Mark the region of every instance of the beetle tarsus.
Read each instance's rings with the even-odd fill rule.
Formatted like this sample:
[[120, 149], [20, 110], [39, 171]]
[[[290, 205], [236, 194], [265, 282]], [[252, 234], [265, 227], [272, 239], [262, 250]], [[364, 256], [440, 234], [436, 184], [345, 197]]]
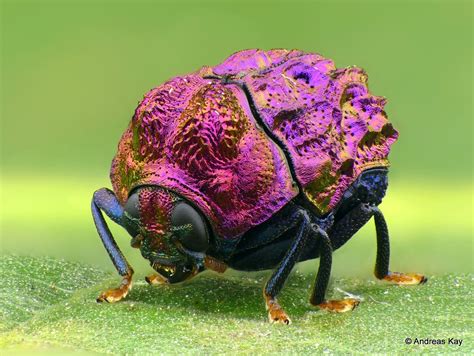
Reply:
[[166, 278], [159, 274], [155, 273], [145, 277], [145, 281], [149, 284], [152, 285], [160, 285], [169, 284], [169, 282]]
[[338, 300], [328, 300], [321, 303], [317, 305], [320, 309], [329, 311], [330, 312], [342, 313], [347, 312], [353, 310], [360, 304], [360, 300], [353, 298], [346, 298], [348, 299]]
[[132, 276], [133, 272], [123, 277], [121, 284], [118, 288], [108, 290], [100, 294], [96, 300], [98, 303], [105, 302], [110, 303], [114, 303], [119, 301], [127, 296], [132, 287]]
[[264, 295], [266, 304], [266, 308], [268, 312], [268, 317], [271, 324], [276, 323], [288, 325], [291, 324], [291, 320], [287, 314], [279, 304], [276, 299], [272, 297], [265, 294]]
[[392, 272], [388, 272], [390, 273], [381, 279], [385, 281], [386, 281], [400, 285], [418, 285], [426, 283], [428, 279], [424, 275], [415, 273], [408, 273]]

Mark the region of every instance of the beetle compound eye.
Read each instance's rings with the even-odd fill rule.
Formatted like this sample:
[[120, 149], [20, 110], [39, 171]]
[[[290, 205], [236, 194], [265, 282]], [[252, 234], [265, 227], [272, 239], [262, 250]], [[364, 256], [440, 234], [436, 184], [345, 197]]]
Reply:
[[138, 191], [136, 191], [130, 195], [124, 207], [125, 212], [131, 217], [135, 219], [139, 219], [139, 195]]
[[171, 222], [173, 227], [177, 233], [180, 243], [187, 249], [198, 252], [202, 252], [206, 251], [209, 245], [209, 238], [207, 228], [203, 217], [190, 205], [185, 202], [179, 202], [174, 209], [171, 216]]

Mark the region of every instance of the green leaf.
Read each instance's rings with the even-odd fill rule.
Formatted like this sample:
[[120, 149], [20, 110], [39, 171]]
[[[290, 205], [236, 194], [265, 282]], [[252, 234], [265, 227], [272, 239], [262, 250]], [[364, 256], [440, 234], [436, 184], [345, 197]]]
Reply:
[[[94, 300], [102, 290], [117, 286], [120, 280], [118, 276], [93, 268], [57, 259], [16, 256], [3, 256], [0, 265], [1, 283], [0, 292], [0, 308], [1, 322], [0, 347], [9, 351], [61, 350], [106, 353], [173, 353], [319, 353], [422, 352], [435, 353], [450, 352], [473, 353], [473, 312], [472, 305], [473, 275], [455, 275], [431, 276], [426, 286], [399, 287], [372, 280], [340, 279], [332, 282], [328, 292], [330, 297], [343, 298], [345, 292], [361, 296], [364, 300], [356, 310], [343, 314], [333, 314], [321, 311], [309, 305], [308, 300], [314, 276], [309, 274], [293, 273], [278, 299], [293, 320], [292, 326], [270, 325], [267, 320], [262, 295], [262, 287], [269, 274], [237, 274], [232, 272], [221, 275], [206, 273], [184, 284], [173, 286], [148, 286], [141, 277], [135, 278], [135, 287], [125, 300], [114, 304], [98, 304]], [[463, 345], [406, 345], [404, 340], [408, 337], [412, 339], [441, 339], [447, 342], [452, 337], [463, 340]]]

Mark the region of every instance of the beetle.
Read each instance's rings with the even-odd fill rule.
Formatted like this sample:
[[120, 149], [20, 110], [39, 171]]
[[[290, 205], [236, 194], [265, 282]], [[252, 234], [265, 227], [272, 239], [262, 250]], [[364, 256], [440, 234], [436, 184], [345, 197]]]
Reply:
[[102, 211], [113, 221], [126, 229], [131, 236], [131, 246], [140, 250], [157, 273], [145, 278], [149, 284], [172, 284], [186, 280], [205, 270], [224, 271], [228, 268], [244, 271], [274, 270], [263, 291], [270, 322], [289, 324], [290, 319], [276, 298], [296, 262], [319, 258], [320, 263], [310, 303], [324, 310], [342, 313], [354, 309], [359, 303], [357, 299], [326, 300], [325, 295], [330, 275], [333, 252], [344, 244], [374, 216], [377, 241], [376, 278], [401, 285], [425, 283], [424, 275], [414, 273], [406, 274], [389, 271], [389, 236], [386, 222], [379, 207], [388, 185], [388, 154], [398, 135], [383, 110], [387, 99], [369, 93], [367, 73], [355, 66], [337, 69], [332, 61], [318, 54], [294, 50], [277, 49], [269, 50], [250, 49], [234, 53], [218, 66], [205, 66], [191, 74], [175, 77], [148, 92], [139, 103], [128, 127], [120, 140], [110, 173], [113, 190], [103, 188], [93, 192], [92, 214], [99, 235], [122, 280], [120, 286], [102, 293], [96, 301], [115, 302], [125, 297], [131, 288], [133, 270], [121, 252], [105, 222]]

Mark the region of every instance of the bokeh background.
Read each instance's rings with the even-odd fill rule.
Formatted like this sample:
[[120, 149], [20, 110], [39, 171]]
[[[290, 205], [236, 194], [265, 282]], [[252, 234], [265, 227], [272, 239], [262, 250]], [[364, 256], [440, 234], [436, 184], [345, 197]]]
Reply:
[[[1, 253], [55, 256], [87, 263], [109, 270], [113, 268], [95, 230], [90, 213], [90, 200], [94, 189], [111, 186], [107, 175], [119, 139], [144, 93], [172, 76], [194, 71], [203, 65], [217, 64], [235, 51], [248, 48], [295, 48], [319, 53], [334, 60], [338, 67], [356, 64], [368, 72], [371, 92], [388, 97], [387, 114], [400, 133], [399, 142], [392, 147], [389, 192], [382, 206], [391, 229], [393, 269], [433, 274], [472, 271], [472, 219], [473, 215], [472, 146], [472, 1], [337, 1], [279, 2], [236, 1], [194, 2], [172, 1], [1, 1]], [[369, 277], [375, 260], [374, 224], [370, 223], [335, 255], [333, 275]], [[146, 265], [137, 251], [129, 247], [129, 238], [124, 230], [111, 224], [112, 231], [132, 265], [144, 273]], [[298, 268], [308, 271], [316, 270], [317, 263], [309, 261]]]

